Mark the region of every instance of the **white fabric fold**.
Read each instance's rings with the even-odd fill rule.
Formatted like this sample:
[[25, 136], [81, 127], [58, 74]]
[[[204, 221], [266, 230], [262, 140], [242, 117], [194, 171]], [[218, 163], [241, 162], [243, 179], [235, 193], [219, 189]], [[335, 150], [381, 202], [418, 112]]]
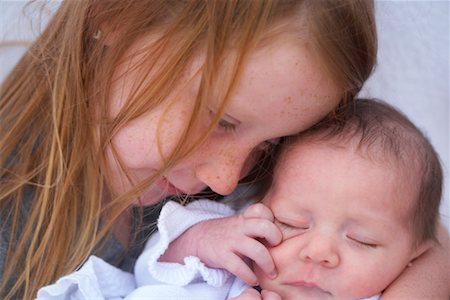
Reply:
[[105, 262], [101, 259], [92, 255], [86, 262], [81, 269], [75, 272], [61, 278], [54, 284], [41, 288], [38, 292], [37, 299], [41, 300], [50, 300], [69, 299], [73, 300], [90, 299], [99, 299], [116, 300], [121, 299], [133, 291], [136, 287], [133, 274], [125, 272]]
[[230, 216], [235, 213], [232, 209], [225, 205], [207, 200], [199, 200], [193, 202], [186, 206], [182, 206], [175, 202], [169, 202], [163, 207], [158, 220], [158, 232], [153, 235], [148, 241], [144, 251], [137, 261], [135, 269], [135, 274], [137, 285], [140, 286], [151, 284], [158, 282], [179, 286], [184, 286], [192, 282], [204, 281], [214, 287], [220, 287], [228, 280], [231, 274], [223, 269], [212, 269], [205, 266], [197, 257], [191, 256], [184, 258], [184, 264], [165, 262], [159, 262], [158, 260], [167, 249], [170, 243], [174, 240], [190, 227], [202, 221]]

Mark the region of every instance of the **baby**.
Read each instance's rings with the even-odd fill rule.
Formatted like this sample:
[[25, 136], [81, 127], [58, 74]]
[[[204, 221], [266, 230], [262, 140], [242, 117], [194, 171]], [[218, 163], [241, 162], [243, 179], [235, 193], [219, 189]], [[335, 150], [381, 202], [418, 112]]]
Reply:
[[371, 100], [360, 100], [343, 110], [342, 123], [330, 121], [320, 124], [315, 128], [291, 139], [282, 149], [274, 173], [272, 186], [262, 201], [273, 213], [274, 221], [282, 231], [284, 241], [269, 250], [280, 274], [272, 281], [255, 264], [255, 270], [262, 288], [277, 292], [284, 299], [359, 299], [380, 293], [418, 256], [428, 249], [434, 241], [441, 195], [442, 172], [438, 157], [429, 142], [407, 118], [386, 104]]
[[246, 209], [243, 216], [254, 218], [267, 217], [276, 224], [282, 233], [282, 243], [269, 248], [279, 275], [272, 280], [254, 263], [253, 268], [263, 291], [262, 295], [224, 270], [208, 268], [196, 257], [186, 257], [183, 264], [161, 262], [157, 261], [173, 241], [188, 227], [203, 220], [232, 216], [235, 212], [225, 205], [205, 200], [196, 201], [184, 207], [170, 201], [162, 210], [158, 224], [159, 231], [150, 238], [136, 265], [134, 275], [123, 272], [93, 256], [78, 272], [60, 279], [55, 285], [42, 288], [37, 296], [47, 299], [66, 299], [99, 295], [107, 298], [130, 299], [231, 299], [319, 299], [377, 299], [380, 293], [418, 256], [431, 247], [434, 241], [441, 195], [442, 172], [438, 157], [427, 139], [405, 116], [381, 101], [361, 99], [342, 108], [336, 117], [325, 120], [310, 130], [284, 141], [279, 150], [272, 185], [260, 203]]

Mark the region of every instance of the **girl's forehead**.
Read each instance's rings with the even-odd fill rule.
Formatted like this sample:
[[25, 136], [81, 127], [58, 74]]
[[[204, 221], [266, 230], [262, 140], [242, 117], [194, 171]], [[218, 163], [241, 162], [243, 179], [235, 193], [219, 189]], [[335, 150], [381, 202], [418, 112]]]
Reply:
[[[283, 132], [277, 133], [274, 137], [282, 136], [304, 130], [316, 122], [328, 113], [338, 104], [341, 94], [339, 87], [334, 83], [331, 77], [322, 67], [321, 59], [305, 44], [291, 39], [283, 38], [254, 49], [240, 65], [236, 83], [228, 94], [229, 99], [226, 110], [232, 117], [241, 121], [248, 120], [260, 121], [264, 119], [266, 123], [283, 125]], [[201, 80], [206, 57], [205, 53], [198, 52], [184, 70], [179, 70], [183, 74], [174, 88], [168, 98], [173, 98], [185, 101], [189, 98], [195, 98], [199, 88]], [[231, 81], [236, 54], [235, 50], [229, 50], [229, 60], [224, 59], [212, 84], [211, 96], [208, 100], [208, 105], [214, 108], [220, 107]], [[118, 112], [125, 102], [135, 82], [140, 80], [138, 71], [133, 70], [116, 83], [113, 90], [112, 110], [114, 115]], [[130, 63], [124, 63], [125, 68]], [[140, 57], [133, 57], [134, 61]]]
[[[339, 88], [328, 74], [321, 66], [320, 59], [305, 46], [301, 46], [297, 43], [286, 43], [278, 45], [271, 45], [255, 50], [249, 57], [243, 68], [240, 80], [233, 92], [230, 107], [236, 106], [248, 113], [248, 118], [255, 117], [262, 112], [267, 113], [269, 118], [277, 118], [300, 119], [311, 125], [330, 111], [338, 104], [341, 94]], [[307, 128], [298, 128], [302, 130]]]

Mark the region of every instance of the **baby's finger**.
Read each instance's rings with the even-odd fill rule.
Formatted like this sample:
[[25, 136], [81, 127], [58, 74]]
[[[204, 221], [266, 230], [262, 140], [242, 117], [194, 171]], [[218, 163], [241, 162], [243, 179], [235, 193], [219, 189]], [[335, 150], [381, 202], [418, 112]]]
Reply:
[[266, 290], [262, 290], [261, 294], [262, 298], [262, 300], [282, 300], [281, 296], [274, 292]]
[[260, 238], [265, 239], [269, 246], [275, 246], [279, 244], [282, 240], [282, 234], [278, 226], [270, 221], [262, 219], [245, 219], [245, 225], [243, 229], [243, 233], [248, 236], [255, 238]]
[[224, 262], [224, 268], [239, 278], [246, 283], [251, 286], [255, 286], [258, 285], [257, 277], [256, 276], [250, 268], [244, 261], [241, 257], [233, 253], [233, 254], [227, 256], [226, 262]]
[[266, 206], [260, 203], [258, 203], [248, 207], [244, 212], [243, 215], [246, 218], [263, 218], [273, 222], [274, 218], [272, 211]]
[[264, 245], [257, 241], [249, 238], [250, 239], [243, 239], [239, 244], [235, 245], [235, 250], [239, 256], [243, 256], [248, 258], [252, 260], [256, 264], [265, 272], [268, 277], [274, 279], [277, 275], [275, 265], [269, 251]]

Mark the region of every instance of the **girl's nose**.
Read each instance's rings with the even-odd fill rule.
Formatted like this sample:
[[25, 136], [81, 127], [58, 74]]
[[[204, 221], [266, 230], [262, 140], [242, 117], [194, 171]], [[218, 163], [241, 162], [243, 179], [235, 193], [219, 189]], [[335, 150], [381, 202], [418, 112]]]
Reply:
[[340, 259], [338, 251], [336, 246], [333, 241], [330, 237], [320, 236], [316, 236], [308, 241], [306, 243], [299, 253], [300, 259], [306, 262], [312, 263], [323, 266], [329, 268], [334, 268], [339, 265]]
[[226, 195], [232, 192], [237, 185], [240, 178], [241, 178], [242, 172], [247, 172], [249, 167], [248, 159], [250, 151], [248, 150], [236, 148], [230, 148], [227, 150], [221, 150], [217, 155], [209, 154], [204, 154], [208, 156], [201, 159], [205, 161], [196, 167], [195, 173], [197, 178], [212, 189], [215, 192], [222, 195]]

